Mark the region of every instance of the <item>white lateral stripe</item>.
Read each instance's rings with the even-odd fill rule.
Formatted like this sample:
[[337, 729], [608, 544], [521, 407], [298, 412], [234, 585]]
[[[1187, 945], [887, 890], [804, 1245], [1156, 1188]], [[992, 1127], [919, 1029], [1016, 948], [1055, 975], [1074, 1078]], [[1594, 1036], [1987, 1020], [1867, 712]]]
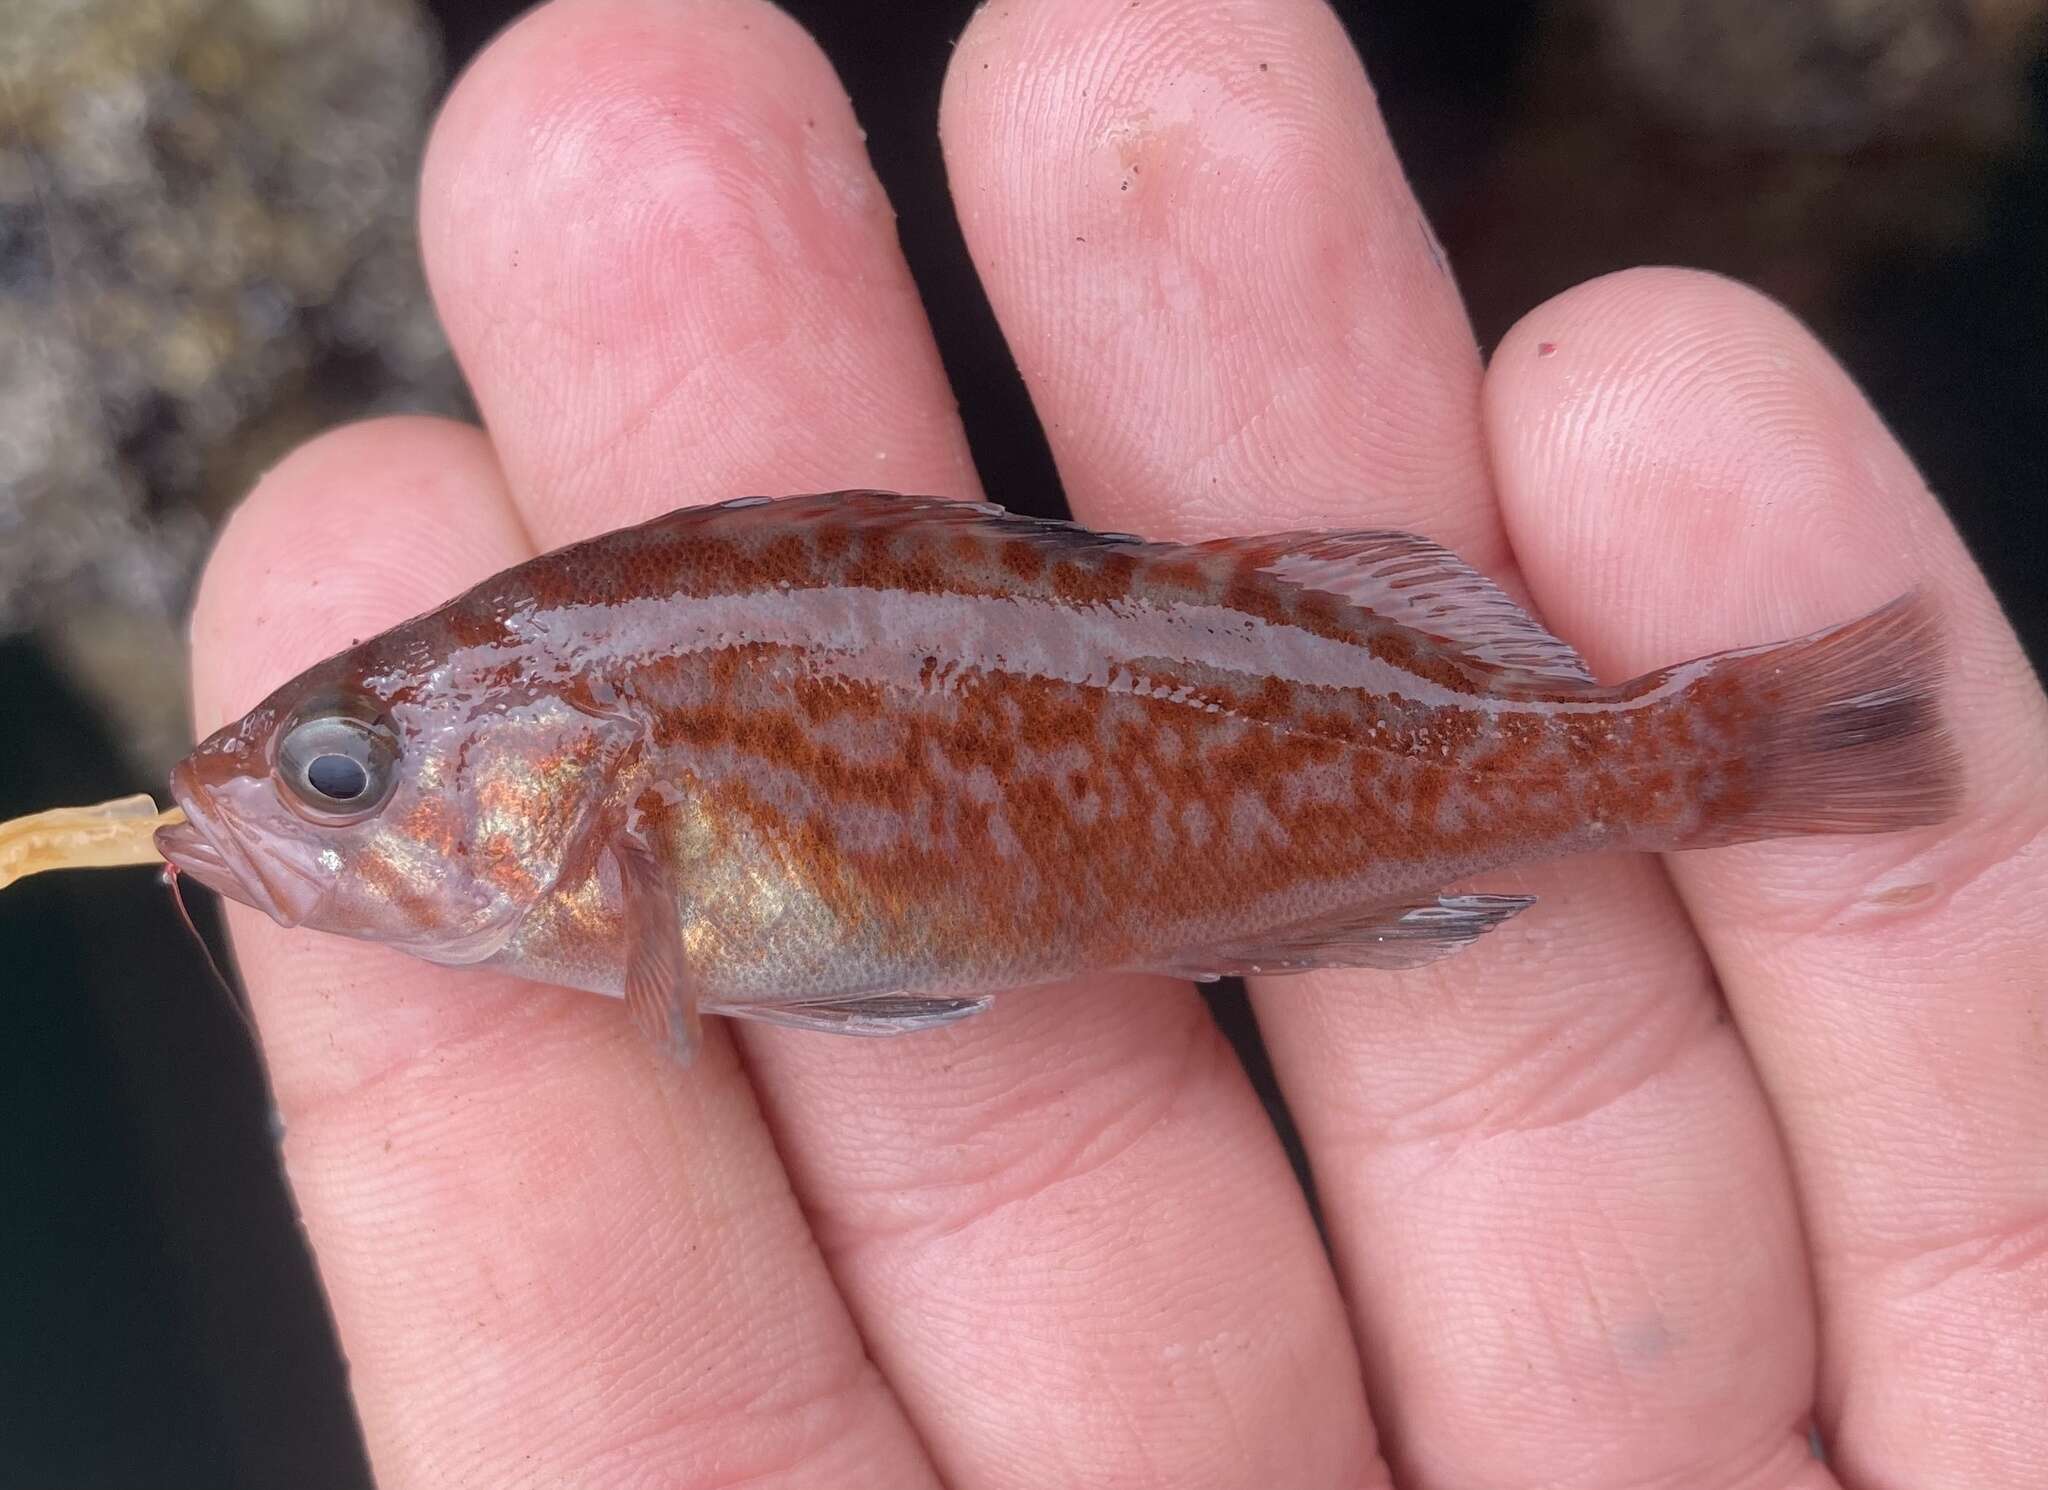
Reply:
[[[1208, 603], [1068, 605], [1035, 597], [988, 597], [839, 586], [766, 591], [695, 598], [642, 598], [608, 604], [579, 604], [527, 612], [507, 621], [521, 640], [569, 658], [571, 672], [598, 661], [629, 664], [755, 643], [808, 651], [823, 672], [898, 686], [919, 685], [925, 657], [937, 657], [944, 672], [972, 668], [1118, 691], [1144, 690], [1148, 680], [1132, 664], [1166, 659], [1257, 680], [1271, 674], [1309, 686], [1399, 695], [1426, 705], [1498, 712], [1602, 713], [1615, 707], [1611, 702], [1517, 701], [1455, 692], [1380, 659], [1358, 645]], [[1699, 674], [1698, 666], [1681, 668], [1631, 706], [1649, 704], [1681, 690]]]

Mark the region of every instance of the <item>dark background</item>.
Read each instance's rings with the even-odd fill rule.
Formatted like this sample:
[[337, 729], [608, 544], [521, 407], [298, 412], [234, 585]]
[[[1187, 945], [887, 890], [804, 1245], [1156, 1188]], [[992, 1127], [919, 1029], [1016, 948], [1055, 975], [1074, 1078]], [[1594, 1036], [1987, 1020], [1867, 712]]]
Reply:
[[[1926, 6], [1959, 61], [1952, 76], [1905, 99], [1883, 86], [1885, 36], [1756, 38], [1745, 0], [1648, 6], [1695, 18], [1618, 62], [1602, 4], [1499, 3], [1473, 8], [1384, 0], [1341, 4], [1424, 206], [1440, 230], [1486, 346], [1537, 300], [1590, 275], [1644, 260], [1692, 264], [1740, 275], [1786, 300], [1836, 348], [1942, 493], [2039, 660], [2048, 650], [2041, 503], [2048, 486], [2048, 133], [2048, 68], [2008, 39], [1972, 36], [1966, 6]], [[0, 897], [0, 1102], [0, 1486], [360, 1486], [369, 1482], [317, 1283], [277, 1170], [261, 1075], [242, 1027], [152, 875], [141, 872], [33, 879]], [[993, 499], [1024, 511], [1058, 512], [1057, 480], [948, 211], [933, 120], [944, 66], [968, 5], [789, 1], [841, 70], [892, 198]], [[72, 664], [60, 611], [0, 645], [0, 816], [160, 787]], [[301, 381], [320, 392], [285, 428], [393, 401], [359, 351], [316, 356]], [[434, 12], [450, 76], [520, 7], [440, 0]], [[216, 515], [149, 459], [170, 415], [144, 413], [132, 443], [149, 503]], [[0, 218], [0, 255], [53, 253], [62, 195], [37, 199], [43, 222]], [[1240, 994], [1225, 986], [1214, 1006], [1258, 1069]], [[33, 273], [0, 280], [0, 296], [66, 293], [58, 279]]]

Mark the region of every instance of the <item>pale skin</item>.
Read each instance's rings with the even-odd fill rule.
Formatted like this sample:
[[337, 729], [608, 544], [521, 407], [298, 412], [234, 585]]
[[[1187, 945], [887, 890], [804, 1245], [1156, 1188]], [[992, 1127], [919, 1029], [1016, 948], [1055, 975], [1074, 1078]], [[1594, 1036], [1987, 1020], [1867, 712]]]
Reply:
[[[634, 1036], [617, 1003], [419, 962], [229, 910], [287, 1129], [283, 1152], [330, 1298], [379, 1481], [385, 1487], [1225, 1487], [1924, 1490], [2038, 1483], [2048, 1462], [2048, 706], [1995, 602], [1908, 459], [1830, 357], [1785, 312], [1735, 284], [1665, 269], [1595, 280], [1531, 311], [1484, 368], [1339, 26], [1310, 0], [1010, 0], [977, 13], [954, 54], [939, 124], [966, 236], [1084, 522], [1180, 539], [1308, 526], [1405, 526], [1441, 540], [1522, 593], [1609, 678], [1836, 623], [1918, 583], [1939, 597], [1954, 643], [1949, 712], [1969, 765], [1969, 805], [1947, 830], [1576, 863], [1512, 880], [1542, 904], [1472, 952], [1415, 974], [1333, 973], [1254, 987], [1258, 1017], [1305, 1140], [1330, 1230], [1327, 1254], [1254, 1093], [1189, 986], [1136, 978], [1015, 995], [966, 1025], [878, 1043], [710, 1022], [698, 1066], [681, 1073]], [[537, 550], [699, 500], [868, 485], [975, 496], [980, 488], [881, 194], [830, 66], [795, 25], [756, 0], [553, 0], [500, 39], [460, 84], [434, 134], [421, 207], [431, 283], [487, 426], [385, 420], [321, 437], [271, 472], [228, 528], [194, 620], [199, 724], [210, 730], [316, 659]]]

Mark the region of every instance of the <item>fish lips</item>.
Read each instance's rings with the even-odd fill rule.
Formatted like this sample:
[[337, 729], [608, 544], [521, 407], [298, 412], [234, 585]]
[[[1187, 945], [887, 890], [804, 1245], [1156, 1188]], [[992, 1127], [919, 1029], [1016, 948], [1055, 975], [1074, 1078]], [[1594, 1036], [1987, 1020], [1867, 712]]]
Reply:
[[169, 790], [187, 821], [157, 829], [154, 844], [167, 863], [224, 897], [261, 911], [282, 926], [297, 927], [307, 920], [324, 897], [324, 886], [275, 855], [258, 856], [250, 852], [226, 814], [215, 810], [209, 796], [194, 780], [189, 760], [173, 769]]

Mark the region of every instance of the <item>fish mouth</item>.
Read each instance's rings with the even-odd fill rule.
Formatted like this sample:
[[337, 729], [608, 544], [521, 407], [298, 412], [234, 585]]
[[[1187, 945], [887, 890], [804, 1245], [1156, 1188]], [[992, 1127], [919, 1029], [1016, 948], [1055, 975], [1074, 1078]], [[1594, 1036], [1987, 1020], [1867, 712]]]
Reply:
[[224, 897], [263, 912], [283, 927], [302, 925], [323, 896], [318, 885], [280, 865], [277, 873], [265, 873], [223, 815], [215, 811], [193, 778], [191, 761], [181, 762], [172, 772], [169, 791], [187, 821], [157, 829], [153, 839], [157, 850], [169, 864]]

